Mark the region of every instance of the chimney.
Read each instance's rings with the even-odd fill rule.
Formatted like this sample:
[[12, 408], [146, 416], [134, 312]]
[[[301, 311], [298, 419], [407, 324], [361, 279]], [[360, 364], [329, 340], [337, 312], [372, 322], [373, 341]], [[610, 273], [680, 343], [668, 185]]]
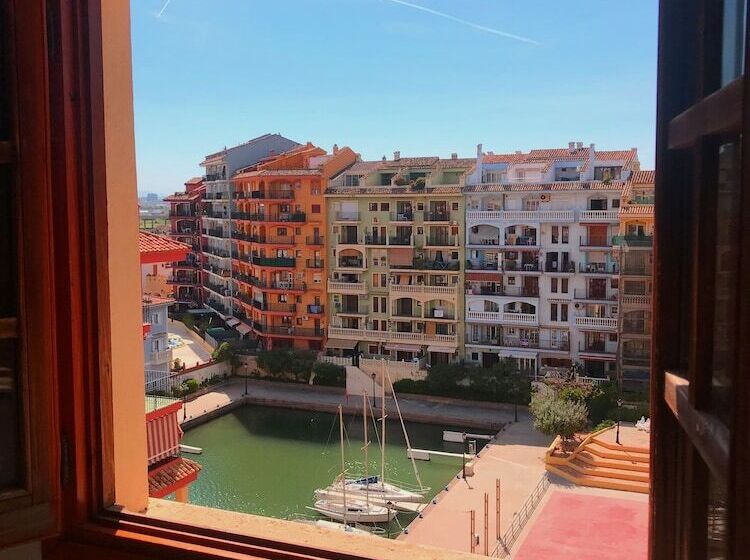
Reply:
[[575, 149], [575, 142], [569, 142], [568, 144], [568, 148], [570, 152], [573, 152]]
[[457, 153], [451, 153], [451, 158], [452, 160], [456, 160], [457, 158]]
[[334, 144], [332, 150], [333, 154], [336, 155], [338, 153], [339, 149], [338, 145], [336, 144]]
[[576, 144], [576, 148], [579, 150], [583, 148], [583, 142], [577, 142]]
[[387, 159], [385, 155], [382, 156], [382, 160], [383, 162], [387, 161]]
[[400, 159], [400, 151], [394, 151], [393, 154], [393, 160], [395, 161], [399, 161]]
[[589, 144], [588, 155], [588, 173], [592, 181], [595, 174], [595, 144]]

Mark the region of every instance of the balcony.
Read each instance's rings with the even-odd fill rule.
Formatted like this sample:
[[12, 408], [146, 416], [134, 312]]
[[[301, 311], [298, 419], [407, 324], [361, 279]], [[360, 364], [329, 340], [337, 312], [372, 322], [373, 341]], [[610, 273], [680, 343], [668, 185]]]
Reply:
[[204, 253], [215, 257], [222, 258], [229, 258], [230, 256], [229, 252], [225, 250], [221, 249], [213, 248], [209, 246], [203, 246], [201, 250]]
[[287, 236], [257, 235], [253, 235], [249, 236], [249, 240], [254, 243], [262, 244], [275, 245], [285, 245], [287, 246], [295, 244], [295, 236]]
[[365, 303], [360, 304], [359, 303], [354, 305], [336, 304], [334, 308], [334, 313], [338, 315], [345, 315], [364, 316], [368, 315], [369, 311], [368, 305], [363, 304]]
[[592, 340], [594, 341], [583, 342], [579, 343], [579, 352], [583, 353], [592, 354], [598, 354], [603, 355], [612, 356], [616, 355], [616, 350], [607, 348], [607, 343], [602, 340]]
[[353, 234], [340, 234], [338, 240], [338, 245], [358, 245], [359, 243], [357, 235]]
[[653, 236], [639, 235], [623, 235], [613, 237], [613, 243], [624, 248], [634, 248], [647, 249], [653, 247]]
[[515, 250], [523, 250], [524, 248], [533, 249], [538, 249], [538, 241], [536, 237], [518, 236], [508, 236], [506, 236], [501, 246], [505, 248], [511, 248]]
[[321, 236], [307, 236], [305, 239], [306, 245], [311, 246], [321, 246], [325, 245], [325, 238]]
[[458, 236], [446, 235], [432, 235], [427, 237], [426, 242], [426, 247], [458, 247]]
[[388, 245], [392, 246], [414, 246], [414, 240], [413, 236], [400, 235], [402, 236], [390, 236]]
[[340, 256], [337, 265], [338, 268], [349, 268], [360, 269], [364, 268], [364, 264], [363, 259], [356, 257]]
[[467, 221], [474, 222], [487, 222], [500, 221], [520, 223], [524, 222], [529, 223], [539, 222], [546, 223], [573, 223], [575, 220], [575, 213], [571, 210], [555, 210], [523, 211], [467, 210], [466, 215]]
[[252, 191], [248, 193], [250, 199], [270, 200], [294, 200], [294, 192], [290, 189], [269, 189], [271, 190], [257, 191]]
[[640, 295], [624, 294], [621, 299], [622, 305], [645, 306], [651, 306], [651, 295]]
[[340, 211], [335, 213], [334, 220], [337, 222], [350, 222], [352, 223], [360, 221], [360, 213], [356, 211], [350, 211], [344, 212]]
[[587, 274], [610, 275], [619, 274], [619, 268], [616, 262], [611, 262], [607, 263], [603, 262], [590, 262], [588, 263], [579, 263], [579, 272]]
[[622, 357], [623, 365], [638, 367], [648, 367], [650, 364], [650, 355], [646, 353], [637, 352], [633, 352], [623, 351]]
[[626, 319], [623, 320], [622, 327], [622, 333], [636, 335], [651, 335], [651, 326], [650, 321], [646, 321], [645, 319]]
[[419, 299], [434, 298], [456, 298], [457, 294], [457, 287], [453, 286], [438, 286], [416, 285], [407, 285], [389, 284], [389, 292], [395, 296], [407, 296]]
[[325, 335], [323, 329], [306, 328], [298, 327], [291, 325], [265, 325], [254, 321], [253, 326], [254, 331], [263, 336], [277, 336], [293, 338], [297, 338], [301, 337], [306, 338], [321, 338]]
[[328, 281], [327, 290], [330, 293], [335, 293], [357, 295], [363, 295], [367, 294], [367, 287], [365, 283], [361, 282], [352, 282]]
[[619, 210], [585, 210], [579, 212], [579, 222], [584, 223], [619, 223]]
[[307, 259], [306, 262], [306, 267], [309, 269], [320, 269], [324, 268], [324, 260], [322, 259]]
[[317, 315], [321, 315], [325, 313], [325, 310], [323, 305], [315, 304], [308, 304], [306, 308], [308, 314]]
[[520, 262], [513, 260], [503, 260], [503, 271], [528, 272], [540, 272], [540, 265], [538, 261], [532, 262]]
[[424, 222], [451, 222], [451, 215], [450, 211], [445, 210], [443, 211], [425, 211], [423, 214], [423, 218]]
[[178, 262], [173, 263], [172, 268], [176, 269], [181, 268], [195, 269], [199, 267], [199, 263], [195, 261], [178, 261]]
[[306, 221], [306, 214], [303, 212], [293, 212], [291, 213], [276, 213], [272, 214], [264, 213], [250, 213], [246, 219], [250, 221], [262, 222], [285, 223], [301, 223]]
[[291, 314], [296, 313], [297, 308], [295, 304], [285, 303], [276, 303], [260, 302], [256, 300], [253, 300], [251, 305], [256, 309], [265, 312], [280, 313], [287, 314]]
[[615, 331], [617, 328], [617, 318], [601, 317], [597, 317], [577, 316], [575, 319], [575, 326], [583, 329]]
[[358, 329], [328, 326], [328, 338], [338, 338], [350, 340], [365, 341], [414, 343], [419, 344], [427, 344], [452, 348], [456, 348], [457, 344], [457, 336], [453, 334], [448, 335], [407, 332], [380, 331], [365, 329]]
[[258, 266], [273, 267], [281, 267], [294, 268], [296, 264], [296, 259], [292, 257], [263, 257], [253, 256], [250, 260], [251, 264]]
[[193, 218], [197, 217], [194, 211], [190, 209], [180, 209], [176, 210], [170, 210], [169, 215], [170, 218], [178, 217], [177, 218], [183, 217], [186, 218]]
[[179, 277], [167, 278], [167, 284], [174, 285], [182, 285], [187, 286], [194, 285], [198, 283], [196, 277], [177, 276]]
[[455, 320], [456, 316], [454, 311], [440, 308], [434, 309], [426, 309], [424, 312], [424, 318], [428, 319], [432, 319]]
[[400, 212], [398, 211], [390, 213], [390, 221], [399, 223], [408, 223], [413, 222], [414, 215], [412, 211], [404, 211]]
[[212, 237], [223, 238], [226, 236], [221, 228], [208, 228], [210, 229], [205, 229], [202, 233], [203, 235]]
[[597, 301], [613, 303], [617, 303], [618, 298], [617, 294], [607, 294], [606, 290], [589, 290], [576, 288], [574, 291], [574, 299], [588, 301]]
[[502, 268], [497, 261], [474, 261], [468, 260], [466, 264], [466, 270], [477, 271], [488, 271], [497, 272], [502, 271]]
[[209, 307], [221, 315], [229, 315], [229, 311], [227, 307], [219, 303], [214, 301], [209, 300], [204, 303]]
[[622, 270], [622, 275], [652, 277], [652, 267], [650, 264], [638, 263], [628, 263], [626, 259], [626, 261], [623, 265]]
[[221, 285], [212, 283], [204, 280], [203, 286], [209, 290], [222, 297], [227, 297], [231, 295], [231, 291], [228, 287]]
[[218, 219], [229, 219], [229, 213], [225, 211], [208, 209], [203, 212], [203, 216], [207, 218]]
[[365, 245], [372, 246], [388, 246], [388, 237], [379, 235], [375, 236], [366, 233], [365, 238]]
[[486, 311], [466, 311], [466, 320], [476, 322], [495, 324], [503, 323], [503, 324], [527, 326], [533, 326], [538, 325], [538, 314], [518, 313], [503, 311], [496, 312]]
[[207, 174], [204, 176], [204, 180], [207, 181], [214, 181], [225, 180], [225, 176], [222, 174], [215, 173], [213, 174]]

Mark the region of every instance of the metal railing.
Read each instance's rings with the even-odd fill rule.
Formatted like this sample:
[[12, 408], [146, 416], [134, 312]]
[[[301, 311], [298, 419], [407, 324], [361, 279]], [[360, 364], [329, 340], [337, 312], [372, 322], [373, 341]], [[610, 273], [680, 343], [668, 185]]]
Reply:
[[306, 267], [310, 269], [320, 269], [324, 268], [324, 260], [322, 259], [307, 259], [306, 262]]
[[545, 472], [540, 480], [520, 509], [515, 513], [511, 524], [500, 539], [495, 550], [490, 556], [501, 558], [506, 558], [510, 555], [510, 551], [540, 502], [550, 484], [549, 475]]

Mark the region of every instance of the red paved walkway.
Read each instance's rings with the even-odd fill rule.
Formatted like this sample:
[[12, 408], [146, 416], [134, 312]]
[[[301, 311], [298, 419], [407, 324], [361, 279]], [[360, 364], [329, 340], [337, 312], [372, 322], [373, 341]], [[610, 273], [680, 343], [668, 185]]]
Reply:
[[532, 526], [514, 558], [520, 560], [639, 560], [647, 558], [648, 502], [588, 495], [573, 492], [553, 491], [537, 518], [531, 520]]

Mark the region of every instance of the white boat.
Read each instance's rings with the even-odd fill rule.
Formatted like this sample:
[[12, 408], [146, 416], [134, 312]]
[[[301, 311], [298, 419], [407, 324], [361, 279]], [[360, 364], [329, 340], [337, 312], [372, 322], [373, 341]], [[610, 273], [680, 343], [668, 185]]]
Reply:
[[[413, 502], [420, 503], [425, 501], [425, 494], [427, 489], [419, 491], [413, 491], [405, 489], [395, 484], [387, 482], [382, 482], [379, 476], [375, 475], [354, 479], [346, 479], [346, 492], [357, 496], [367, 494], [371, 497], [382, 501], [399, 502]], [[328, 489], [340, 492], [342, 491], [342, 485], [340, 481], [336, 481]]]
[[377, 505], [373, 503], [368, 504], [363, 501], [338, 499], [338, 497], [326, 498], [316, 500], [312, 509], [332, 519], [344, 522], [357, 522], [374, 523], [389, 522], [395, 518], [397, 512], [384, 506]]
[[[377, 523], [382, 522], [389, 522], [395, 518], [396, 512], [386, 507], [369, 502], [366, 497], [365, 501], [347, 499], [346, 485], [344, 484], [340, 495], [316, 499], [312, 509], [325, 516], [344, 523], [353, 522]], [[345, 479], [345, 463], [343, 417], [342, 406], [339, 405], [340, 440], [341, 450], [341, 479]]]
[[312, 517], [299, 514], [289, 517], [289, 520], [304, 524], [311, 525], [335, 531], [340, 531], [349, 534], [374, 536], [385, 534], [385, 530], [377, 526], [364, 526], [359, 524], [351, 525], [325, 519], [312, 518]]
[[[427, 505], [423, 502], [401, 502], [389, 500], [385, 500], [371, 495], [367, 496], [364, 494], [359, 495], [357, 494], [352, 495], [347, 490], [347, 497], [356, 499], [361, 501], [366, 498], [367, 502], [392, 509], [398, 512], [419, 512]], [[323, 489], [319, 489], [315, 491], [315, 499], [327, 499], [335, 501], [341, 501], [343, 496], [342, 491], [329, 488]]]

